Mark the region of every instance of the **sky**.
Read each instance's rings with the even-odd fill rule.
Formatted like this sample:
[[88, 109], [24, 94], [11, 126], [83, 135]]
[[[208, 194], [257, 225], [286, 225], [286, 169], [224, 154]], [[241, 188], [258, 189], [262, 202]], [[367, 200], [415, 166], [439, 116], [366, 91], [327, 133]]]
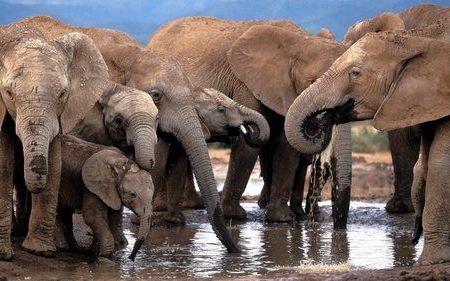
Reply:
[[450, 0], [433, 0], [429, 1], [419, 0], [281, 0], [184, 0], [95, 0], [0, 0], [0, 24], [7, 24], [37, 14], [43, 14], [51, 16], [71, 25], [113, 28], [127, 32], [142, 44], [146, 44], [150, 36], [159, 26], [172, 20], [180, 17], [204, 15], [234, 20], [289, 19], [311, 32], [315, 33], [323, 27], [330, 29], [338, 40], [342, 40], [348, 27], [360, 20], [370, 18], [381, 12], [400, 12], [412, 6], [425, 3], [450, 6]]

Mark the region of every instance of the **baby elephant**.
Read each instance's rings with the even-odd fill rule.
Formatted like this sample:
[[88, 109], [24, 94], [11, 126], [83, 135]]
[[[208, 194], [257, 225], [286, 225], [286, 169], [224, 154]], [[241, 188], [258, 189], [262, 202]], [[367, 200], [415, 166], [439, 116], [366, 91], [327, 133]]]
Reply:
[[72, 215], [75, 209], [80, 209], [85, 222], [93, 231], [97, 255], [102, 256], [112, 256], [116, 244], [125, 241], [121, 228], [122, 204], [134, 212], [140, 219], [140, 229], [130, 259], [134, 260], [136, 254], [149, 232], [152, 212], [152, 201], [154, 188], [151, 176], [148, 172], [142, 169], [116, 148], [104, 146], [84, 141], [73, 136], [65, 135], [62, 139], [62, 172], [61, 183], [58, 200], [58, 215], [66, 241], [71, 248], [76, 248], [76, 241], [73, 235]]

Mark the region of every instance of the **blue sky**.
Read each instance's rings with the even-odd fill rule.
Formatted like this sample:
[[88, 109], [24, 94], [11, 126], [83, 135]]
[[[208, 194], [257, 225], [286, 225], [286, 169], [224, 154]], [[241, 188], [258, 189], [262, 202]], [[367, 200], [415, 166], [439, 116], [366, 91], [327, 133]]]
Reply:
[[176, 18], [195, 15], [206, 15], [236, 20], [277, 19], [290, 19], [309, 31], [314, 33], [323, 27], [329, 28], [340, 41], [348, 27], [359, 20], [372, 17], [382, 11], [398, 12], [415, 5], [426, 3], [450, 6], [450, 0], [419, 1], [409, 0], [288, 0], [197, 0], [190, 1], [176, 0], [145, 1], [141, 0], [25, 0], [0, 0], [0, 24], [7, 24], [31, 15], [44, 14], [55, 17], [66, 23], [83, 26], [107, 27], [127, 32], [143, 44], [147, 42], [149, 37], [158, 26]]

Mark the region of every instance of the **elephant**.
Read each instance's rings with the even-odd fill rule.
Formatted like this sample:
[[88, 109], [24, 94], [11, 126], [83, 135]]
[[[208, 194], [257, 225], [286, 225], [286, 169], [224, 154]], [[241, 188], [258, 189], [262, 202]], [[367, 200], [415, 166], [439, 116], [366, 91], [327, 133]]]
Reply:
[[150, 173], [142, 169], [134, 162], [128, 159], [121, 151], [114, 147], [110, 147], [87, 142], [70, 135], [62, 135], [61, 140], [62, 161], [61, 182], [58, 198], [58, 217], [62, 223], [64, 236], [70, 249], [75, 249], [77, 244], [73, 234], [72, 216], [75, 209], [80, 209], [85, 222], [93, 231], [94, 241], [98, 242], [96, 251], [98, 256], [110, 257], [114, 252], [115, 242], [122, 243], [126, 240], [121, 232], [120, 219], [122, 215], [122, 204], [138, 215], [140, 219], [140, 228], [131, 257], [135, 256], [139, 248], [149, 233], [152, 213], [152, 200], [154, 188]]
[[[45, 39], [40, 32], [11, 24], [0, 28], [0, 129], [1, 180], [0, 201], [0, 260], [10, 260], [13, 255], [10, 238], [11, 232], [13, 179], [16, 156], [20, 155], [23, 161], [22, 172], [27, 189], [32, 193], [32, 207], [28, 234], [22, 245], [24, 249], [35, 254], [46, 256], [53, 256], [55, 249], [53, 238], [61, 165], [61, 153], [60, 134], [69, 132], [87, 113], [95, 104], [102, 94], [116, 85], [110, 81], [105, 63], [100, 53], [90, 38], [81, 33], [72, 33], [49, 40]], [[22, 151], [17, 151], [19, 146]]]
[[292, 189], [303, 188], [303, 178], [297, 174], [304, 175], [304, 165], [300, 165], [301, 155], [289, 146], [283, 132], [284, 115], [292, 102], [298, 94], [322, 74], [340, 54], [344, 53], [344, 46], [336, 41], [319, 36], [311, 36], [291, 21], [230, 21], [209, 17], [188, 17], [175, 20], [159, 28], [152, 36], [147, 45], [148, 50], [169, 52], [177, 58], [194, 85], [205, 88], [214, 88], [241, 104], [257, 111], [264, 115], [269, 123], [271, 135], [267, 144], [260, 149], [248, 146], [242, 137], [237, 137], [233, 144], [227, 176], [224, 187], [222, 202], [225, 216], [237, 219], [246, 219], [246, 213], [239, 202], [259, 153], [261, 162], [266, 194], [270, 193], [270, 199], [260, 205], [267, 207], [266, 221], [292, 221], [294, 217], [293, 209], [302, 214], [302, 206], [298, 204], [300, 200], [291, 200], [291, 210], [287, 205]]
[[[324, 149], [329, 141], [334, 124], [362, 120], [373, 119], [373, 126], [380, 130], [389, 130], [418, 125], [421, 129], [423, 168], [426, 180], [425, 195], [425, 203], [422, 219], [424, 234], [424, 248], [417, 264], [429, 264], [450, 261], [450, 208], [448, 200], [450, 195], [449, 174], [450, 156], [449, 152], [450, 126], [450, 82], [448, 78], [450, 74], [450, 43], [442, 40], [416, 36], [415, 32], [404, 32], [391, 32], [369, 33], [354, 44], [312, 85], [305, 90], [294, 102], [286, 116], [285, 130], [289, 142], [298, 150], [307, 153], [316, 153]], [[309, 101], [308, 107], [304, 108], [305, 101]]]
[[[268, 123], [262, 115], [255, 111], [245, 107], [237, 103], [222, 93], [214, 89], [206, 89], [198, 88], [194, 90], [194, 105], [201, 121], [206, 141], [228, 141], [223, 137], [236, 136], [242, 135], [248, 145], [256, 147], [262, 145], [268, 140], [270, 133], [270, 129]], [[160, 195], [155, 197], [155, 205], [159, 205], [157, 210], [164, 210], [167, 208], [168, 212], [165, 217], [167, 221], [175, 223], [184, 223], [184, 217], [180, 210], [181, 202], [184, 188], [189, 188], [190, 194], [195, 194], [195, 190], [192, 177], [190, 177], [191, 171], [187, 159], [182, 151], [172, 156], [177, 158], [177, 161], [171, 161], [172, 164], [169, 172], [165, 177], [167, 184], [167, 204], [165, 198], [165, 188], [160, 188]]]
[[[194, 88], [191, 82], [185, 74], [181, 66], [175, 58], [163, 52], [155, 52], [147, 50], [126, 33], [109, 29], [76, 27], [67, 25], [47, 16], [35, 16], [21, 20], [20, 25], [29, 26], [39, 30], [49, 38], [76, 31], [83, 33], [91, 37], [101, 53], [108, 67], [109, 75], [115, 82], [147, 92], [152, 98], [159, 112], [158, 127], [158, 135], [169, 142], [175, 139], [181, 144], [187, 155], [198, 183], [211, 225], [218, 238], [222, 242], [229, 252], [239, 252], [239, 249], [227, 230], [207, 148], [199, 120], [192, 101], [192, 92]], [[160, 186], [158, 177], [153, 178], [155, 186]], [[156, 161], [167, 162], [156, 154]], [[157, 174], [154, 167], [150, 173]]]
[[[413, 179], [413, 167], [419, 155], [420, 139], [420, 135], [418, 128], [412, 127], [393, 130], [388, 132], [388, 136], [394, 169], [395, 179], [394, 184], [395, 188], [395, 192], [392, 198], [386, 203], [386, 210], [390, 213], [399, 213], [410, 212], [414, 209], [411, 203], [411, 187]], [[368, 32], [376, 32], [402, 30], [410, 30], [434, 24], [437, 22], [443, 23], [445, 29], [449, 30], [450, 18], [450, 8], [436, 5], [425, 4], [412, 7], [398, 14], [390, 13], [382, 13], [369, 20], [360, 21], [348, 29], [343, 41], [346, 46], [350, 46]], [[437, 36], [448, 41], [450, 38], [448, 32], [443, 34], [439, 33]], [[437, 37], [429, 34], [427, 36]]]
[[[415, 217], [415, 221], [414, 230], [411, 241], [414, 245], [417, 244], [423, 232], [422, 220], [422, 216], [425, 203], [425, 197], [426, 175], [424, 170], [425, 162], [424, 164], [423, 152], [419, 156], [417, 161], [414, 167], [414, 175], [413, 182], [411, 188], [411, 197], [412, 203], [414, 207]], [[424, 145], [421, 146], [424, 148]]]

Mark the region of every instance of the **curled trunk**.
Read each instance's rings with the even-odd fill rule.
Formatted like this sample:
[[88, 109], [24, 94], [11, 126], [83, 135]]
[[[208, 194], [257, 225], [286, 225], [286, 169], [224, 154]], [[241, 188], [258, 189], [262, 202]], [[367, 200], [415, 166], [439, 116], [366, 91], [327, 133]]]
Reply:
[[129, 132], [127, 132], [127, 138], [131, 140], [128, 142], [133, 144], [135, 152], [135, 160], [139, 166], [146, 170], [150, 170], [153, 166], [155, 162], [155, 146], [157, 142], [157, 136], [155, 131], [150, 124], [153, 124], [151, 116], [145, 113], [142, 113], [137, 116], [133, 116], [132, 121], [129, 128]]
[[204, 202], [206, 206], [208, 217], [214, 231], [219, 239], [227, 249], [231, 253], [239, 252], [240, 250], [232, 239], [226, 227], [222, 209], [212, 169], [207, 147], [196, 112], [190, 107], [181, 108], [180, 115], [185, 118], [180, 121], [178, 130], [174, 132], [176, 137], [182, 144], [188, 156], [193, 172], [195, 176]]
[[299, 151], [306, 154], [314, 154], [323, 151], [328, 145], [331, 139], [332, 129], [335, 119], [335, 108], [346, 103], [340, 90], [345, 82], [344, 78], [334, 75], [330, 75], [328, 71], [312, 85], [300, 94], [289, 109], [286, 116], [285, 127], [286, 136], [290, 144]]
[[270, 128], [266, 119], [259, 113], [249, 108], [243, 106], [239, 106], [239, 110], [243, 116], [245, 134], [243, 131], [244, 140], [245, 139], [247, 144], [252, 147], [257, 147], [261, 146], [265, 144], [269, 138], [270, 134]]

